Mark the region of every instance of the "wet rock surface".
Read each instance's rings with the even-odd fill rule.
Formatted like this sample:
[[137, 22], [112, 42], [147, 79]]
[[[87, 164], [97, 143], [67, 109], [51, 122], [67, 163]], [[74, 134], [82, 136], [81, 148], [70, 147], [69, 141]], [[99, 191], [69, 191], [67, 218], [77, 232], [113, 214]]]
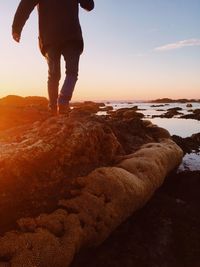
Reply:
[[193, 134], [193, 135], [189, 137], [183, 138], [179, 136], [174, 135], [172, 138], [174, 141], [176, 143], [181, 147], [184, 153], [184, 157], [180, 166], [179, 167], [178, 172], [189, 171], [196, 171], [200, 170], [200, 133], [196, 133], [198, 134]]
[[187, 119], [191, 119], [200, 120], [200, 109], [195, 109], [194, 111], [193, 109], [191, 114], [187, 114], [180, 117], [181, 118]]
[[183, 109], [179, 107], [174, 107], [176, 108], [169, 108], [164, 114], [158, 115], [153, 115], [152, 118], [158, 118], [156, 117], [165, 118], [173, 118], [175, 116], [181, 115], [184, 113], [179, 112]]
[[172, 139], [181, 147], [184, 152], [184, 154], [189, 153], [195, 152], [199, 152], [200, 150], [200, 133], [196, 133], [198, 134], [194, 134], [190, 137], [183, 138], [179, 136], [175, 135], [172, 136]]

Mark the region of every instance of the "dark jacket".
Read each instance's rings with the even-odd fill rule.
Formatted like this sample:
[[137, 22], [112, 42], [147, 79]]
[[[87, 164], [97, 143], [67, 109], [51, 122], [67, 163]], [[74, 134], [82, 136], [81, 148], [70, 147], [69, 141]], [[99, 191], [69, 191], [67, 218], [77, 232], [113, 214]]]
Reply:
[[26, 22], [36, 5], [38, 6], [39, 22], [39, 37], [40, 47], [43, 54], [45, 53], [45, 47], [52, 45], [59, 46], [64, 44], [68, 41], [81, 41], [83, 40], [81, 28], [79, 20], [79, 5], [86, 10], [91, 11], [94, 7], [94, 0], [21, 0], [15, 15], [12, 27], [14, 32], [21, 34], [23, 28]]

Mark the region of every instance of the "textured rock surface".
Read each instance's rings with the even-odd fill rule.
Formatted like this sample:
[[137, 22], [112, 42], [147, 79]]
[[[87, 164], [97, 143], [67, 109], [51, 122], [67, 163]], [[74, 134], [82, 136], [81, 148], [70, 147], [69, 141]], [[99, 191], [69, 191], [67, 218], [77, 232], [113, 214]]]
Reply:
[[[71, 119], [65, 117], [51, 118], [43, 122], [37, 122], [16, 132], [17, 129], [9, 130], [9, 137], [6, 133], [1, 133], [0, 168], [0, 217], [6, 219], [0, 222], [1, 229], [10, 225], [9, 217], [15, 216], [10, 221], [12, 222], [19, 217], [28, 215], [29, 210], [32, 210], [36, 207], [37, 212], [48, 211], [54, 209], [58, 199], [69, 191], [67, 185], [71, 178], [81, 175], [85, 175], [97, 167], [111, 165], [114, 160], [116, 155], [124, 153], [120, 144], [110, 128], [96, 119], [86, 117], [78, 119], [72, 116]], [[13, 204], [13, 196], [15, 196], [15, 200]]]
[[[169, 134], [166, 130], [156, 127], [147, 121], [143, 121], [137, 118], [129, 119], [120, 119], [105, 117], [94, 116], [75, 109], [68, 118], [64, 116], [54, 117], [48, 119], [44, 121], [38, 121], [32, 124], [20, 126], [0, 132], [0, 217], [3, 218], [0, 222], [0, 233], [13, 228], [17, 219], [26, 216], [35, 216], [43, 212], [52, 212], [57, 206], [57, 202], [62, 196], [66, 196], [70, 197], [72, 188], [71, 181], [73, 177], [86, 175], [96, 168], [104, 166], [111, 166], [124, 155], [132, 153], [145, 143], [159, 141], [159, 138], [168, 138]], [[12, 200], [15, 195], [15, 201]]]
[[[42, 121], [46, 120], [49, 116], [48, 107], [48, 102], [47, 98], [43, 97], [34, 96], [24, 97], [14, 95], [10, 95], [0, 99], [0, 131], [19, 126], [25, 125], [27, 126], [32, 123], [38, 121]], [[104, 103], [97, 103], [90, 101], [86, 101], [84, 102], [71, 103], [71, 107], [78, 111], [89, 114], [94, 113], [94, 114], [101, 110], [102, 107], [106, 107]]]
[[21, 125], [32, 123], [38, 120], [45, 120], [49, 116], [47, 111], [47, 107], [48, 103], [47, 99], [43, 97], [28, 97], [12, 96], [12, 95], [0, 99], [0, 131], [3, 130]]
[[[99, 245], [125, 220], [135, 211], [144, 206], [164, 180], [167, 174], [173, 169], [178, 166], [182, 158], [182, 150], [171, 140], [168, 131], [153, 125], [148, 121], [142, 121], [135, 110], [122, 110], [115, 116], [98, 116], [92, 115], [98, 105], [88, 102], [86, 107], [81, 105], [72, 111], [69, 118], [64, 116], [43, 119], [31, 124], [27, 124], [5, 130], [0, 132], [0, 232], [2, 236], [0, 240], [0, 266], [55, 267], [69, 266], [74, 256], [80, 249]], [[16, 230], [6, 234], [5, 232], [12, 229]]]
[[177, 166], [180, 162], [182, 157], [182, 151], [172, 140], [165, 140], [159, 144], [155, 143], [149, 144], [145, 146], [115, 167], [100, 168], [95, 170], [87, 176], [74, 179], [77, 189], [74, 193], [74, 198], [64, 199], [59, 202], [61, 209], [56, 211], [50, 215], [44, 215], [34, 219], [22, 219], [19, 224], [22, 231], [10, 233], [6, 234], [0, 241], [0, 258], [8, 260], [12, 266], [69, 266], [76, 252], [81, 248], [87, 246], [94, 246], [103, 242], [110, 234], [119, 225], [136, 210], [144, 205], [149, 199], [157, 188], [162, 184], [167, 173]]

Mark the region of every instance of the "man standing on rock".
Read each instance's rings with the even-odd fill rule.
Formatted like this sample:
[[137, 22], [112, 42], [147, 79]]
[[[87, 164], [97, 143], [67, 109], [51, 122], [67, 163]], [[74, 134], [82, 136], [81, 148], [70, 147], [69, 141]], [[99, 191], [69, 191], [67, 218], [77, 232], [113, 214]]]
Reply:
[[[49, 105], [49, 109], [52, 114], [57, 114], [57, 104], [59, 109], [59, 114], [64, 114], [69, 112], [69, 102], [71, 99], [78, 77], [79, 58], [83, 50], [83, 40], [81, 27], [79, 21], [79, 5], [87, 11], [91, 11], [94, 7], [94, 0], [21, 0], [15, 15], [12, 28], [13, 37], [16, 42], [20, 42], [21, 32], [26, 22], [36, 5], [38, 6], [39, 22], [39, 43], [42, 54], [46, 57], [48, 65], [48, 85]], [[62, 54], [64, 58], [66, 66], [66, 78], [59, 94], [59, 83], [61, 76], [60, 61]]]

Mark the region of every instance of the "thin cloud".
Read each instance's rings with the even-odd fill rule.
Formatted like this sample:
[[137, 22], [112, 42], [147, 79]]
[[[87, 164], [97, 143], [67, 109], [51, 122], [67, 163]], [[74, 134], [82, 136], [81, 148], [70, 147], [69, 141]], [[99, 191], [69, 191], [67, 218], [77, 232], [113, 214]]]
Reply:
[[189, 47], [200, 46], [200, 39], [186, 39], [188, 40], [177, 41], [179, 42], [167, 44], [163, 46], [158, 47], [153, 50], [161, 52], [167, 51], [179, 49], [186, 47]]

